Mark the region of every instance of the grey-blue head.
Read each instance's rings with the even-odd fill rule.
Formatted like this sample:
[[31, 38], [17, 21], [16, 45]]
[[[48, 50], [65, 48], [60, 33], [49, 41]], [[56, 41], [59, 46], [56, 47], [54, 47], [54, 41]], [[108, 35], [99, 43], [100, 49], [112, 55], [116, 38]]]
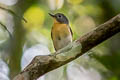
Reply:
[[69, 24], [69, 22], [67, 18], [64, 14], [60, 13], [53, 14], [49, 13], [49, 15], [53, 17], [59, 22], [65, 24]]

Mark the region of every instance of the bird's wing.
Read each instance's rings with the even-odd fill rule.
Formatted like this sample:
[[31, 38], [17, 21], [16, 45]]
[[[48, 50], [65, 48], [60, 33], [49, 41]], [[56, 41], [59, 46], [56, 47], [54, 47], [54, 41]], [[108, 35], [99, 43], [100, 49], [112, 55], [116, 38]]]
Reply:
[[73, 33], [71, 27], [69, 26], [72, 37], [73, 35]]
[[53, 41], [53, 36], [52, 32], [53, 28], [52, 26], [51, 33], [51, 37]]

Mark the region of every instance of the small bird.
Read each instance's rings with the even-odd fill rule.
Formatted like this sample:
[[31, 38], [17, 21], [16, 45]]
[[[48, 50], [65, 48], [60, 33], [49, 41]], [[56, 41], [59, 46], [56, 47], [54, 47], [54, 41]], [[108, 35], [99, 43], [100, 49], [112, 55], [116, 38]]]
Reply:
[[70, 43], [72, 42], [72, 36], [73, 34], [71, 29], [69, 25], [69, 22], [67, 18], [64, 14], [60, 13], [53, 14], [49, 13], [49, 15], [53, 17], [54, 21], [54, 23], [52, 27], [51, 34], [51, 39], [52, 37], [54, 47], [56, 51], [57, 51], [62, 48], [66, 46]]

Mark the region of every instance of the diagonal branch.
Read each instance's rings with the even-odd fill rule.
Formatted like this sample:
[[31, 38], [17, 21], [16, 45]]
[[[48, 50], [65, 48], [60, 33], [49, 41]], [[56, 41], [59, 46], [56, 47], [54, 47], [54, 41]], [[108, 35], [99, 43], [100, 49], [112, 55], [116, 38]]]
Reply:
[[13, 79], [16, 80], [35, 80], [39, 77], [50, 71], [51, 71], [69, 62], [77, 58], [92, 48], [96, 46], [107, 39], [111, 37], [117, 33], [120, 32], [120, 14], [116, 16], [110, 20], [99, 26], [93, 30], [89, 32], [83, 36], [79, 39], [70, 44], [66, 47], [61, 50], [60, 50], [53, 55], [37, 56], [33, 59], [31, 63], [20, 73]]
[[[15, 12], [11, 10], [0, 6], [0, 9], [4, 10], [10, 13], [14, 16], [20, 19], [21, 19], [20, 16], [18, 16]], [[27, 21], [23, 16], [22, 19], [26, 24], [27, 22]]]

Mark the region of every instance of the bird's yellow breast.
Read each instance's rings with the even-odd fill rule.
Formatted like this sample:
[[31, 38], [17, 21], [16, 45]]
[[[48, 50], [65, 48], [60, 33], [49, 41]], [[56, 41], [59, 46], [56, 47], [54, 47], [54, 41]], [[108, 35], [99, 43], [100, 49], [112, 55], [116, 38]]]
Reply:
[[64, 47], [70, 43], [71, 41], [72, 43], [72, 37], [69, 26], [67, 25], [69, 24], [65, 24], [55, 23], [54, 24], [52, 28], [52, 33], [51, 34], [54, 46], [56, 51]]
[[52, 34], [55, 34], [51, 36], [54, 38], [58, 37], [57, 36], [61, 37], [65, 37], [69, 35], [70, 33], [71, 35], [69, 28], [67, 24], [65, 24], [55, 23], [52, 28]]

